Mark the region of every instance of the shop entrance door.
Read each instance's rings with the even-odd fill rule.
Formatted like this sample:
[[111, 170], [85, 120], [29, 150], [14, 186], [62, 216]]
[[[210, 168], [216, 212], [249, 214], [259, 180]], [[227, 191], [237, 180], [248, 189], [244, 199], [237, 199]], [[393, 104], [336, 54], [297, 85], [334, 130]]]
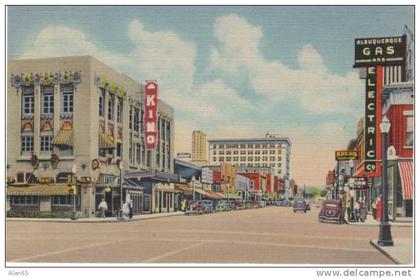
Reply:
[[112, 216], [113, 206], [113, 201], [112, 203], [113, 197], [112, 190], [108, 192], [106, 190], [105, 193], [105, 202], [107, 203], [108, 209], [106, 213], [107, 218]]

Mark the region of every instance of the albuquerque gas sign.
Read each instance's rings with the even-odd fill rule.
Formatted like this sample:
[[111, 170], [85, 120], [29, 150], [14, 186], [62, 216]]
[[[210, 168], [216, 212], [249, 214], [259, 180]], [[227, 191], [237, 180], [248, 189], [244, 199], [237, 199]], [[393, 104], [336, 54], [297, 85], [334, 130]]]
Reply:
[[365, 67], [373, 65], [391, 65], [400, 64], [400, 65], [404, 62], [404, 58], [406, 50], [406, 36], [405, 35], [401, 36], [390, 37], [372, 38], [361, 38], [355, 39], [355, 62], [354, 67]]
[[145, 129], [145, 133], [146, 149], [149, 150], [155, 149], [157, 142], [157, 137], [158, 133], [157, 126], [157, 122], [158, 118], [157, 114], [158, 108], [158, 100], [157, 96], [158, 92], [158, 85], [156, 81], [147, 81], [145, 85], [144, 103], [145, 107], [144, 119]]

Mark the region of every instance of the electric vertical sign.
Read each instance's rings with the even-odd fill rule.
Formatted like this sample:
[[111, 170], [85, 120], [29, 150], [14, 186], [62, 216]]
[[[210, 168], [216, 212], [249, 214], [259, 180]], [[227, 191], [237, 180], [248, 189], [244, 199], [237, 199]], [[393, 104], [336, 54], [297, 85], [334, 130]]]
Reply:
[[376, 67], [368, 67], [367, 70], [366, 80], [365, 117], [365, 160], [366, 158], [365, 167], [365, 172], [370, 173], [376, 171], [376, 162], [371, 160], [376, 160], [377, 156], [376, 151], [376, 141], [377, 125], [376, 108], [377, 89], [376, 80], [377, 82], [376, 73]]
[[157, 96], [158, 92], [158, 85], [156, 81], [147, 81], [145, 85], [144, 103], [145, 107], [144, 119], [145, 129], [145, 133], [146, 149], [149, 150], [155, 149], [157, 144], [157, 122], [158, 100]]

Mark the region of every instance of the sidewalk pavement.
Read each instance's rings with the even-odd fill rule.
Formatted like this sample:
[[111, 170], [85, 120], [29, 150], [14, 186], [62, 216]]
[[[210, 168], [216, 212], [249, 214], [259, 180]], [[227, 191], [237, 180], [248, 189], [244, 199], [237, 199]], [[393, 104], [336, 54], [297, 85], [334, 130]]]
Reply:
[[[413, 264], [413, 246], [414, 244], [413, 239], [393, 239], [394, 245], [392, 246], [380, 246], [377, 244], [377, 240], [370, 240], [370, 244], [380, 252], [387, 257], [397, 264], [408, 265]], [[345, 222], [350, 225], [365, 226], [379, 226], [380, 222], [374, 219], [372, 215], [368, 213], [367, 219], [363, 222], [349, 222], [346, 213], [345, 218]], [[391, 226], [398, 227], [405, 227], [412, 228], [414, 223], [406, 221], [404, 218], [402, 222], [389, 222]]]
[[[349, 222], [347, 217], [347, 213], [346, 212], [345, 218], [345, 222], [350, 225], [370, 226], [379, 226], [380, 222], [374, 219], [372, 215], [370, 214], [368, 214], [367, 219], [366, 218], [365, 222]], [[397, 221], [393, 222], [391, 221], [389, 222], [391, 226], [406, 227], [413, 227], [413, 223], [412, 221], [408, 221], [405, 219], [403, 220], [402, 218], [402, 221]]]
[[412, 265], [414, 261], [413, 260], [413, 239], [393, 239], [394, 246], [380, 246], [377, 244], [377, 240], [370, 240], [370, 244], [383, 254], [390, 259], [395, 263], [399, 265]]
[[124, 220], [119, 220], [115, 217], [110, 217], [102, 218], [98, 217], [86, 218], [80, 218], [76, 220], [72, 220], [69, 218], [35, 218], [7, 217], [6, 220], [9, 221], [14, 221], [37, 222], [55, 222], [78, 223], [106, 223], [119, 222], [136, 221], [141, 220], [158, 218], [174, 216], [185, 215], [185, 213], [180, 211], [180, 212], [156, 213], [136, 215], [131, 219], [125, 216]]

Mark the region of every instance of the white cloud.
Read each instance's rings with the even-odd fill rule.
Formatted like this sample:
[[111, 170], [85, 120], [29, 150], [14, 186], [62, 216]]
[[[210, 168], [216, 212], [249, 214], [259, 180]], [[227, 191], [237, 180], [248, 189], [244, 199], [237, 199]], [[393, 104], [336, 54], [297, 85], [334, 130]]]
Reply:
[[211, 50], [211, 67], [215, 70], [223, 71], [228, 74], [237, 76], [246, 72], [255, 94], [268, 98], [268, 103], [289, 98], [295, 98], [299, 99], [304, 109], [315, 112], [336, 112], [351, 111], [355, 101], [359, 100], [363, 91], [363, 85], [355, 72], [351, 71], [345, 76], [341, 76], [328, 73], [321, 56], [312, 45], [307, 44], [299, 51], [298, 60], [299, 69], [288, 68], [279, 60], [269, 60], [265, 59], [258, 47], [263, 37], [263, 33], [260, 27], [253, 26], [244, 19], [236, 15], [230, 15], [217, 18], [214, 26], [216, 39], [220, 42], [220, 46]]

